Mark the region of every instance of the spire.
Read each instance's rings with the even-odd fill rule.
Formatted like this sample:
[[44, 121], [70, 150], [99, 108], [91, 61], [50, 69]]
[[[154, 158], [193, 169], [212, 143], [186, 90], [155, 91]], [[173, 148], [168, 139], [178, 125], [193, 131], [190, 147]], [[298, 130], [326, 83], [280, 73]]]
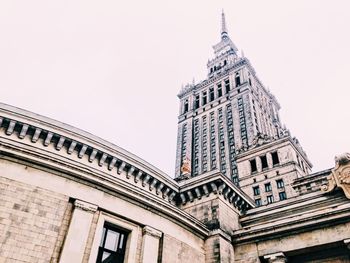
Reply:
[[226, 25], [224, 10], [222, 10], [222, 23], [221, 34], [221, 38], [223, 39], [227, 37], [228, 37], [228, 35]]

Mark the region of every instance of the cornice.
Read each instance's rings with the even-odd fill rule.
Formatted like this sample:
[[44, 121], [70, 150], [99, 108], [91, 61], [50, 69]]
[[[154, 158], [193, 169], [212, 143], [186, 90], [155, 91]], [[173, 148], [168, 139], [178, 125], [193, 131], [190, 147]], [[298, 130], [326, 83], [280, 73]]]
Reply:
[[141, 159], [116, 146], [90, 134], [70, 126], [30, 112], [0, 103], [0, 148], [1, 158], [29, 162], [41, 169], [49, 169], [53, 172], [57, 171], [58, 175], [72, 179], [76, 178], [82, 183], [86, 182], [100, 188], [101, 190], [114, 192], [136, 201], [136, 203], [148, 206], [156, 211], [160, 211], [173, 220], [193, 230], [203, 236], [208, 234], [206, 226], [185, 212], [176, 207], [175, 200], [179, 194], [179, 187], [178, 183]]
[[249, 219], [250, 223], [242, 217], [241, 221], [243, 228], [234, 232], [232, 236], [233, 243], [242, 243], [259, 241], [304, 232], [350, 221], [350, 203], [342, 197], [341, 197], [331, 199], [323, 197], [312, 200], [304, 200], [305, 202], [299, 202], [299, 206], [293, 208], [287, 204], [284, 204], [284, 209], [288, 210], [288, 216], [285, 215], [286, 211], [281, 212], [276, 208], [271, 208], [269, 213], [256, 214], [257, 217], [260, 217], [260, 223], [253, 220], [253, 218]]
[[222, 173], [217, 171], [213, 171], [205, 174], [200, 175], [184, 181], [180, 182], [180, 191], [178, 201], [183, 205], [206, 196], [207, 197], [212, 194], [222, 195], [227, 202], [233, 207], [238, 210], [242, 214], [244, 214], [246, 210], [255, 207], [254, 202], [240, 189], [235, 185], [226, 177]]

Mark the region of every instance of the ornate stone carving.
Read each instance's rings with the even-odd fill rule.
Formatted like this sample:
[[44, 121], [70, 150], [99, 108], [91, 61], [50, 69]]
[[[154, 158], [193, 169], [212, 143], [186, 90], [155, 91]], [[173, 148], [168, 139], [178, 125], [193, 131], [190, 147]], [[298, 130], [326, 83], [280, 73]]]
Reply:
[[328, 184], [324, 185], [322, 185], [321, 190], [325, 192], [329, 192], [333, 190], [337, 187], [341, 188], [344, 192], [345, 196], [349, 199], [350, 199], [350, 155], [349, 153], [345, 153], [335, 157], [335, 167], [332, 171], [331, 176], [330, 174], [327, 178], [328, 180]]

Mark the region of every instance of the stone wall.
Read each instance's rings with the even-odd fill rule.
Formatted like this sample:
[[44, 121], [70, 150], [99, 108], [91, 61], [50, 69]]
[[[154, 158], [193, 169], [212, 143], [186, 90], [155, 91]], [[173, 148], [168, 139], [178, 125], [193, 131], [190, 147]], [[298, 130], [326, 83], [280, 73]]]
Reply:
[[0, 262], [5, 262], [1, 258], [14, 261], [27, 262], [49, 262], [53, 253], [60, 231], [68, 203], [68, 197], [60, 194], [45, 190], [41, 188], [29, 185], [2, 177], [0, 177], [0, 243]]
[[175, 238], [168, 235], [164, 235], [163, 238], [163, 244], [162, 249], [161, 262], [174, 263], [203, 263], [205, 257], [204, 252], [203, 250], [199, 251], [195, 249], [187, 244], [178, 240]]

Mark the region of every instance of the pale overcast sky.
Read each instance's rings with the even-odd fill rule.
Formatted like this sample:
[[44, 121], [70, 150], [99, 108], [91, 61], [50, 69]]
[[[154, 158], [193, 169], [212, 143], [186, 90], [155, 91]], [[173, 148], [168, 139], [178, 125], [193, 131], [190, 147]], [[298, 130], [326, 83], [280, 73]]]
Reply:
[[225, 10], [229, 35], [236, 45], [250, 60], [262, 81], [278, 99], [282, 107], [281, 113], [282, 121], [299, 140], [314, 165], [314, 172], [334, 166], [334, 155], [350, 150], [350, 120], [349, 116], [350, 86], [348, 81], [350, 66], [350, 0], [304, 0], [186, 1], [182, 0], [174, 1], [155, 0], [143, 1], [43, 1], [12, 1], [0, 1], [0, 72], [1, 102], [29, 110], [70, 124], [114, 143], [139, 156], [172, 176], [174, 172], [178, 106], [177, 94], [183, 83], [202, 80], [206, 77], [206, 62], [213, 56], [212, 45], [218, 43], [220, 36], [220, 10]]

